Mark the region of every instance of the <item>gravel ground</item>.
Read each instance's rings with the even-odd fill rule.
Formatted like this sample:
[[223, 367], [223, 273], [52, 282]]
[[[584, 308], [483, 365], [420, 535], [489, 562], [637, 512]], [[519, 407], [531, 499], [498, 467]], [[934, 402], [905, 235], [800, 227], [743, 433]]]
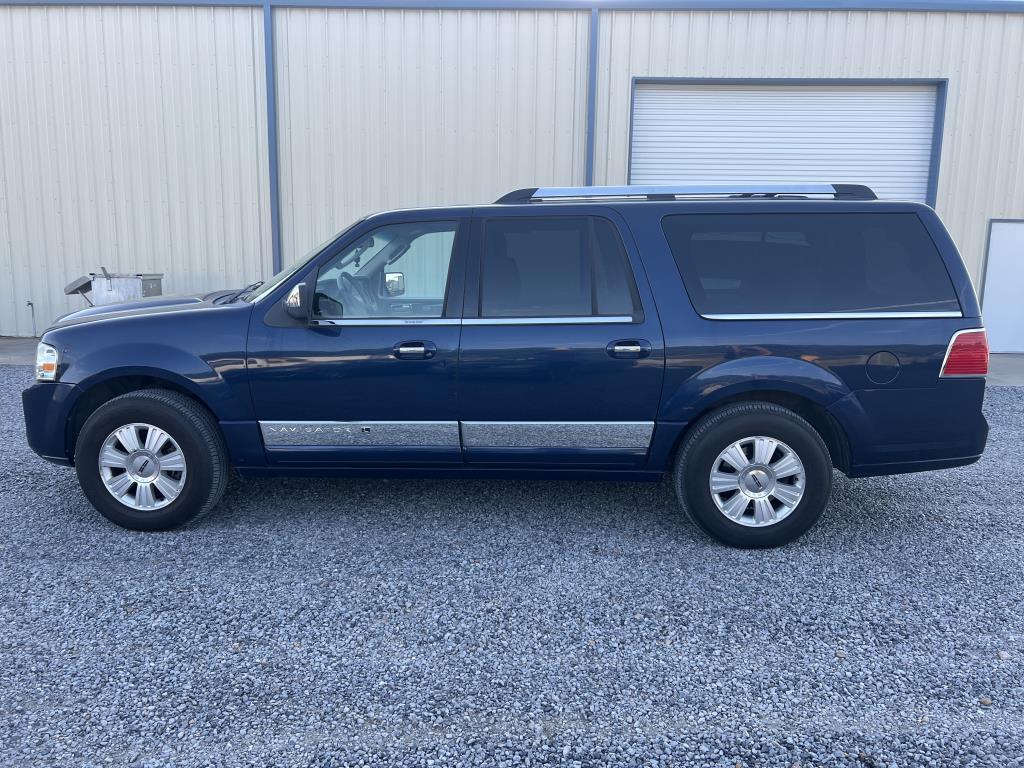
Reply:
[[90, 509], [69, 471], [34, 458], [25, 445], [18, 392], [30, 381], [28, 368], [0, 367], [0, 765], [666, 765], [723, 766], [1024, 765], [1024, 521], [1019, 458], [1024, 425], [1024, 389], [990, 388], [986, 409], [993, 428], [987, 455], [979, 465], [955, 471], [852, 482], [838, 475], [834, 499], [821, 525], [797, 543], [776, 551], [742, 552], [716, 546], [680, 515], [667, 484], [455, 481], [264, 481], [234, 484], [216, 512], [190, 529], [164, 534], [138, 534], [116, 528]]

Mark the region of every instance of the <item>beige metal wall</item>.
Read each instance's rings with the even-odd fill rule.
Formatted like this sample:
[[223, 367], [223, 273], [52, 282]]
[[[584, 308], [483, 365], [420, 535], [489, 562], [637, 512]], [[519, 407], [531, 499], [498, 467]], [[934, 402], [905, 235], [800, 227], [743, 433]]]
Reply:
[[572, 11], [380, 10], [281, 9], [274, 11], [280, 136], [283, 262], [287, 264], [359, 217], [382, 209], [426, 205], [488, 202], [513, 188], [539, 184], [583, 184], [589, 13]]
[[74, 277], [97, 269], [166, 272], [165, 293], [235, 285], [270, 272], [269, 209], [262, 17], [260, 8], [74, 7], [0, 7], [0, 334], [31, 335], [32, 327], [27, 301], [33, 300], [40, 333], [56, 315], [85, 305], [80, 297], [64, 297], [62, 287]]
[[1024, 19], [1023, 14], [825, 11], [636, 12], [620, 11], [601, 14], [595, 172], [595, 183], [624, 184], [627, 175], [631, 84], [634, 77], [733, 78], [949, 78], [936, 208], [957, 242], [978, 285], [989, 218], [1024, 217]]
[[[57, 315], [83, 304], [62, 294], [64, 283], [103, 264], [113, 270], [165, 271], [167, 292], [193, 291], [265, 278], [272, 271], [262, 12], [259, 8], [84, 6], [0, 7], [0, 335], [32, 333], [26, 300], [34, 301], [40, 331]], [[275, 9], [283, 262], [288, 263], [360, 215], [397, 206], [487, 202], [516, 186], [584, 183], [585, 166], [589, 10], [343, 10]], [[600, 16], [595, 183], [623, 183], [627, 174], [631, 84], [634, 77], [817, 78], [945, 78], [949, 81], [937, 205], [978, 280], [989, 218], [1024, 218], [1024, 14], [855, 11], [602, 11]]]

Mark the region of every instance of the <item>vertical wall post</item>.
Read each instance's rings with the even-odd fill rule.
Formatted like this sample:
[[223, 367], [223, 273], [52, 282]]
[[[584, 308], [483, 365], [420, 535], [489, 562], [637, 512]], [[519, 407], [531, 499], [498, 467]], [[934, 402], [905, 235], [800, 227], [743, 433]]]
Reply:
[[264, 51], [265, 63], [269, 179], [272, 258], [273, 274], [282, 270], [279, 171], [279, 159], [275, 53], [273, 23], [273, 10], [270, 0], [263, 0]]
[[590, 187], [594, 182], [595, 140], [596, 114], [596, 98], [599, 39], [599, 10], [592, 6], [590, 16], [587, 97], [585, 152], [585, 184]]

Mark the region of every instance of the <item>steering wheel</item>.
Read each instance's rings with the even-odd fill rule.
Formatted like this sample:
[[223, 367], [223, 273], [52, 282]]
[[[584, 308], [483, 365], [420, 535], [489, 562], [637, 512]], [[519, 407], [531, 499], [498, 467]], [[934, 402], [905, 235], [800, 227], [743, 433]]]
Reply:
[[368, 300], [368, 296], [361, 285], [361, 281], [356, 280], [353, 276], [345, 272], [340, 272], [338, 279], [338, 286], [339, 292], [346, 316], [351, 317], [366, 317], [372, 315], [373, 303]]

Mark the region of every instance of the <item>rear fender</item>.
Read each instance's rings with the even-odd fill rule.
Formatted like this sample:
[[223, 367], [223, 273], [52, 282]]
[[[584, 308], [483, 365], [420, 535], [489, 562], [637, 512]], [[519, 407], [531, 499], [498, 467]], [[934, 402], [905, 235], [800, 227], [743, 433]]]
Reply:
[[836, 376], [826, 369], [805, 360], [773, 356], [760, 356], [731, 360], [706, 368], [687, 380], [664, 400], [659, 419], [672, 422], [689, 422], [698, 414], [708, 411], [720, 403], [743, 394], [764, 391], [783, 392], [802, 397], [826, 408], [850, 393], [849, 388]]
[[649, 458], [649, 467], [665, 470], [669, 469], [675, 450], [690, 424], [702, 415], [726, 403], [744, 399], [780, 400], [779, 394], [808, 401], [831, 414], [844, 432], [848, 433], [843, 412], [836, 413], [832, 406], [850, 394], [849, 388], [830, 371], [806, 360], [771, 356], [732, 359], [706, 368], [685, 381], [665, 398], [661, 407]]

